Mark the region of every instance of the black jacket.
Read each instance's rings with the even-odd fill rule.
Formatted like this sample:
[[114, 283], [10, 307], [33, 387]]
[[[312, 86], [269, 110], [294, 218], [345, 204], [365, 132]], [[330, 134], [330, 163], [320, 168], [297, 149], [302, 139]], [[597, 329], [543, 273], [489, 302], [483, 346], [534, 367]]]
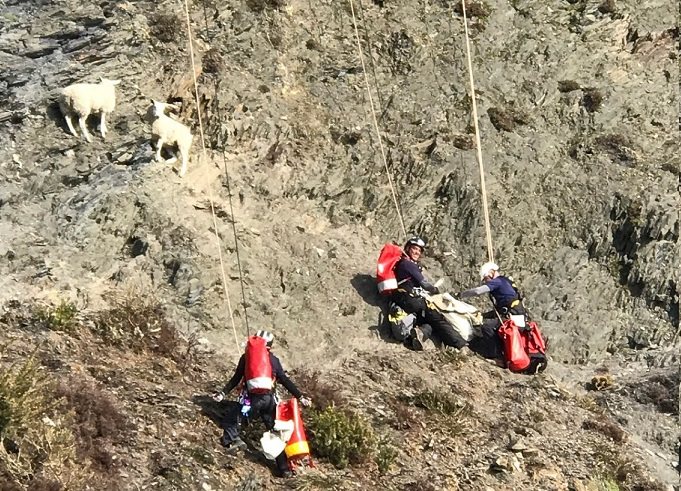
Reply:
[[[299, 398], [303, 397], [302, 393], [287, 375], [283, 368], [279, 359], [275, 355], [270, 352], [270, 361], [272, 368], [273, 375], [277, 382], [281, 383], [294, 397]], [[229, 393], [242, 381], [245, 371], [245, 355], [242, 355], [240, 358], [234, 374], [230, 380], [225, 386], [223, 390], [224, 393]]]
[[415, 262], [405, 256], [397, 263], [394, 269], [399, 288], [411, 293], [414, 288], [418, 287], [422, 288], [430, 293], [434, 294], [438, 293], [438, 289], [433, 285], [427, 281], [422, 273], [422, 268]]

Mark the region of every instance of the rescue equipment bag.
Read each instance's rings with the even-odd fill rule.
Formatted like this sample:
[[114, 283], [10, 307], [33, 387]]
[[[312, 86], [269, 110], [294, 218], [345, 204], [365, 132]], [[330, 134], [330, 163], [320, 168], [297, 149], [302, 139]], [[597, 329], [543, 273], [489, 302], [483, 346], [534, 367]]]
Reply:
[[267, 348], [267, 341], [261, 337], [251, 336], [248, 339], [245, 351], [245, 365], [244, 378], [247, 390], [250, 394], [261, 394], [268, 393], [272, 390], [274, 383], [272, 369], [269, 352]]
[[390, 243], [384, 245], [380, 252], [376, 272], [376, 277], [378, 290], [381, 295], [389, 295], [396, 291], [398, 287], [396, 276], [394, 270], [396, 264], [404, 254], [400, 246]]
[[414, 327], [416, 320], [416, 316], [413, 314], [408, 314], [401, 308], [397, 304], [391, 303], [387, 319], [391, 330], [392, 336], [399, 341], [405, 341], [409, 336], [413, 327]]
[[506, 365], [513, 372], [521, 372], [530, 366], [530, 359], [525, 350], [525, 343], [519, 329], [511, 319], [508, 319], [503, 322], [498, 332], [501, 337]]
[[543, 372], [547, 367], [548, 361], [545, 354], [546, 352], [546, 343], [540, 331], [536, 322], [531, 321], [527, 323], [528, 329], [520, 332], [524, 335], [525, 341], [525, 350], [530, 358], [530, 364], [525, 371], [532, 374], [539, 372]]
[[543, 371], [547, 365], [547, 360], [545, 355], [546, 345], [536, 322], [529, 321], [526, 327], [521, 329], [516, 325], [512, 319], [508, 319], [504, 321], [499, 329], [499, 335], [501, 336], [505, 359], [508, 367], [512, 372], [534, 373]]

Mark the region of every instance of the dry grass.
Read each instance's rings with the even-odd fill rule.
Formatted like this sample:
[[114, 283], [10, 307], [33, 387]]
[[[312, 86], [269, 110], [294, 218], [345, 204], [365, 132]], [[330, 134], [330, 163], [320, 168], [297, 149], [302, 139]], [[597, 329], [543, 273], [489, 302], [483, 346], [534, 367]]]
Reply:
[[246, 3], [250, 9], [256, 12], [262, 12], [266, 10], [276, 10], [284, 8], [287, 4], [287, 0], [246, 0]]
[[125, 439], [129, 426], [126, 418], [116, 405], [112, 396], [98, 387], [92, 382], [75, 377], [59, 382], [55, 389], [55, 396], [63, 401], [64, 409], [73, 413], [74, 417], [74, 433], [77, 441], [79, 458], [88, 458], [101, 470], [109, 470], [113, 468], [114, 461], [113, 456], [108, 449], [111, 444], [122, 443]]
[[202, 59], [203, 71], [204, 73], [208, 73], [217, 74], [223, 71], [224, 67], [224, 58], [216, 48], [211, 48], [204, 54]]
[[604, 98], [603, 94], [600, 90], [593, 88], [586, 88], [584, 92], [582, 99], [582, 104], [587, 111], [591, 113], [598, 111], [601, 107], [603, 103]]
[[463, 150], [470, 150], [475, 148], [475, 140], [473, 135], [463, 134], [454, 134], [451, 138], [452, 145], [457, 148]]
[[341, 395], [336, 387], [320, 379], [320, 374], [317, 372], [302, 371], [298, 372], [293, 372], [293, 379], [304, 394], [312, 400], [314, 409], [319, 411], [323, 411], [331, 406], [338, 407], [343, 407], [347, 404], [345, 398]]
[[488, 109], [487, 113], [493, 125], [497, 130], [511, 132], [515, 130], [518, 125], [525, 125], [529, 123], [529, 118], [524, 114], [510, 108], [505, 109], [494, 107]]
[[396, 429], [402, 431], [415, 428], [418, 422], [418, 416], [413, 408], [403, 402], [397, 401], [394, 406], [395, 418], [392, 426]]
[[82, 489], [90, 474], [87, 468], [78, 463], [75, 451], [75, 438], [70, 429], [71, 424], [68, 414], [54, 414], [54, 399], [49, 382], [32, 355], [22, 362], [0, 369], [0, 437], [2, 441], [0, 448], [0, 475], [7, 484], [8, 489], [25, 486], [29, 489], [61, 489], [62, 484], [70, 489]]
[[626, 440], [626, 433], [614, 422], [604, 416], [596, 418], [588, 419], [583, 422], [582, 426], [584, 429], [597, 432], [607, 437], [616, 443], [620, 443]]
[[463, 415], [470, 411], [468, 404], [457, 399], [450, 394], [444, 391], [440, 392], [429, 390], [425, 390], [408, 399], [411, 404], [424, 409], [430, 412], [433, 412], [448, 416], [458, 417]]
[[605, 375], [598, 375], [594, 376], [591, 380], [586, 386], [587, 390], [600, 391], [606, 390], [612, 388], [614, 384], [614, 380], [612, 376], [607, 374]]
[[573, 91], [578, 90], [581, 88], [579, 83], [575, 81], [571, 80], [563, 80], [558, 82], [558, 90], [563, 93], [565, 93]]
[[635, 166], [637, 163], [637, 159], [635, 154], [631, 148], [633, 144], [631, 140], [625, 136], [620, 134], [607, 134], [597, 137], [594, 141], [596, 147], [601, 151], [605, 153], [613, 160], [624, 165], [631, 167]]
[[[486, 2], [473, 0], [467, 0], [465, 3], [466, 10], [466, 14], [468, 18], [478, 18], [483, 20], [487, 18], [491, 13], [492, 9]], [[453, 6], [455, 12], [459, 15], [463, 15], [463, 10], [461, 2], [456, 2]]]
[[617, 9], [615, 0], [604, 0], [599, 6], [598, 8], [599, 12], [603, 13], [604, 14], [609, 14], [616, 13]]
[[176, 327], [168, 318], [159, 300], [152, 296], [139, 292], [131, 291], [121, 296], [109, 296], [110, 308], [100, 312], [94, 321], [93, 333], [99, 336], [106, 343], [114, 346], [139, 352], [149, 351], [155, 354], [171, 359], [184, 368], [194, 361], [196, 354], [196, 344], [194, 339], [183, 339]]
[[642, 404], [652, 404], [661, 412], [674, 414], [678, 414], [679, 388], [679, 382], [678, 377], [663, 375], [655, 375], [642, 382], [636, 384], [632, 384], [635, 399]]
[[179, 16], [175, 14], [157, 13], [151, 16], [149, 20], [150, 28], [150, 33], [160, 41], [164, 43], [176, 42], [182, 39], [182, 33], [184, 32], [185, 26]]
[[327, 475], [317, 472], [312, 473], [306, 473], [298, 477], [290, 482], [290, 489], [297, 491], [339, 490], [344, 488], [345, 480], [336, 476]]

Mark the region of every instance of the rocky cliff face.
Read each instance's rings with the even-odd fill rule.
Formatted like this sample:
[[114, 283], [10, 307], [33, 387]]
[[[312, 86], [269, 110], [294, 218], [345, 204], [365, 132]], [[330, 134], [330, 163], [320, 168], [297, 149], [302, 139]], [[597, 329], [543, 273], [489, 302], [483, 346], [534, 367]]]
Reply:
[[[87, 316], [109, 306], [109, 292], [131, 289], [153, 292], [183, 331], [202, 339], [203, 347], [235, 362], [234, 336], [268, 325], [277, 331], [286, 362], [296, 368], [328, 361], [327, 370], [346, 370], [345, 360], [359, 352], [393, 349], [375, 337], [379, 312], [370, 277], [382, 242], [403, 239], [371, 118], [349, 3], [255, 0], [220, 2], [204, 0], [190, 5], [199, 92], [196, 108], [182, 4], [139, 1], [84, 3], [67, 0], [5, 1], [0, 17], [0, 105], [0, 256], [2, 301], [74, 302]], [[633, 384], [645, 369], [661, 370], [673, 386], [678, 359], [680, 256], [679, 238], [681, 161], [678, 155], [678, 30], [673, 2], [589, 1], [471, 2], [469, 9], [474, 74], [495, 259], [522, 284], [530, 308], [550, 338], [552, 359], [567, 364], [552, 375], [577, 391], [593, 364], [604, 364]], [[433, 277], [445, 276], [452, 291], [474, 284], [478, 265], [486, 259], [480, 185], [474, 140], [461, 11], [456, 1], [374, 1], [354, 4], [368, 77], [397, 198], [408, 231], [422, 234], [430, 243], [426, 265]], [[76, 81], [96, 82], [99, 76], [123, 79], [106, 141], [96, 134], [92, 145], [69, 134], [55, 104], [58, 89]], [[180, 119], [191, 122], [196, 138], [188, 174], [181, 180], [168, 165], [154, 162], [146, 113], [150, 98], [181, 103]], [[660, 437], [650, 425], [632, 432], [670, 461], [675, 427]], [[638, 421], [646, 403], [626, 398], [618, 403]], [[220, 258], [223, 263], [237, 332], [226, 309]], [[650, 468], [669, 481], [669, 466], [659, 459]], [[197, 114], [203, 120], [207, 153], [202, 155]], [[663, 414], [658, 426], [670, 427]]]

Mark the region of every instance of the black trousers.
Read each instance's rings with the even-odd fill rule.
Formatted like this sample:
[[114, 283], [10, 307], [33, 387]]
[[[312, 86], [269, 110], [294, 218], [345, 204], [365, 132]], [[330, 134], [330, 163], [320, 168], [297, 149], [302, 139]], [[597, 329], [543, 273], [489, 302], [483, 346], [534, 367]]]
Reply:
[[501, 326], [500, 315], [504, 318], [509, 314], [516, 315], [527, 315], [524, 308], [521, 304], [512, 308], [504, 308], [500, 309], [505, 314], [499, 314], [494, 310], [483, 313], [483, 324], [481, 328], [481, 335], [474, 338], [470, 341], [469, 346], [471, 350], [479, 354], [485, 358], [493, 359], [500, 358], [504, 356], [502, 343], [498, 331]]
[[[248, 417], [250, 421], [260, 418], [268, 431], [272, 430], [275, 424], [276, 412], [276, 402], [273, 394], [254, 394], [250, 395], [251, 407]], [[243, 417], [241, 413], [241, 405], [237, 404], [232, 409], [226, 418], [223, 437], [223, 443], [227, 446], [239, 438], [240, 428], [242, 423]], [[275, 458], [276, 466], [280, 472], [288, 469], [288, 464], [285, 452], [283, 452]]]
[[503, 357], [503, 346], [499, 335], [498, 330], [501, 325], [500, 321], [496, 318], [483, 318], [483, 323], [480, 336], [475, 336], [469, 343], [469, 348], [484, 358], [494, 359]]
[[466, 346], [466, 342], [451, 325], [446, 319], [443, 314], [436, 310], [429, 308], [423, 297], [413, 296], [406, 292], [399, 291], [392, 295], [392, 300], [405, 311], [416, 315], [418, 324], [427, 324], [431, 326], [433, 333], [443, 344], [457, 348], [461, 348]]

